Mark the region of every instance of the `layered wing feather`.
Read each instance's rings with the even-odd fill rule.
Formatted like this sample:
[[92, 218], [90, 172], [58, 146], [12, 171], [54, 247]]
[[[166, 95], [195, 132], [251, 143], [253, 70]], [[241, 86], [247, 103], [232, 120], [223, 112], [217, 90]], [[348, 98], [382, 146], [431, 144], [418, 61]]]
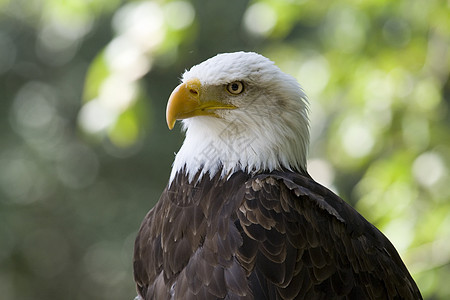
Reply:
[[190, 184], [187, 178], [182, 173], [178, 174], [171, 186], [166, 188], [156, 206], [148, 213], [143, 222], [135, 243], [134, 268], [134, 273], [138, 291], [143, 299], [252, 299], [246, 275], [236, 256], [238, 249], [242, 244], [242, 236], [234, 222], [237, 218], [236, 212], [245, 193], [245, 181], [249, 178], [243, 172], [235, 173], [229, 180], [221, 180], [219, 175], [211, 179], [206, 177], [196, 184]]
[[394, 247], [384, 235], [335, 194], [317, 183], [309, 177], [289, 172], [274, 172], [257, 176], [247, 182], [245, 200], [239, 210], [237, 225], [243, 233], [244, 242], [237, 254], [238, 259], [246, 270], [255, 299], [421, 299], [420, 292]]
[[134, 271], [138, 291], [143, 299], [353, 299], [422, 299], [418, 289], [395, 249], [385, 236], [337, 196], [308, 177], [290, 172], [273, 172], [252, 177], [242, 172], [237, 172], [227, 179], [205, 176], [195, 184], [190, 184], [181, 171], [171, 186], [166, 188], [158, 203], [148, 214], [143, 222], [135, 244]]

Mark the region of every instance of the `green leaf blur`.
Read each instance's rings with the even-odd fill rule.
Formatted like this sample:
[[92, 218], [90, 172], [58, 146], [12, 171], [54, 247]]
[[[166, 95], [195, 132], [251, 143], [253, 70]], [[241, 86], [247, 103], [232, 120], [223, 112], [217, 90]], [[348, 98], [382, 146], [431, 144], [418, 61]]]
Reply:
[[179, 125], [169, 132], [165, 122], [165, 104], [184, 70], [218, 53], [242, 50], [258, 52], [274, 60], [281, 69], [297, 78], [309, 96], [312, 140], [309, 157], [309, 171], [314, 178], [337, 193], [388, 236], [400, 253], [426, 299], [450, 299], [450, 287], [447, 283], [450, 273], [450, 82], [450, 7], [448, 1], [390, 0], [351, 1], [271, 0], [249, 1], [166, 0], [126, 1], [97, 0], [89, 1], [48, 1], [2, 0], [0, 4], [0, 267], [0, 295], [5, 299], [134, 299], [135, 293], [132, 272], [133, 241], [143, 217], [156, 202], [167, 181], [174, 155], [184, 140]]

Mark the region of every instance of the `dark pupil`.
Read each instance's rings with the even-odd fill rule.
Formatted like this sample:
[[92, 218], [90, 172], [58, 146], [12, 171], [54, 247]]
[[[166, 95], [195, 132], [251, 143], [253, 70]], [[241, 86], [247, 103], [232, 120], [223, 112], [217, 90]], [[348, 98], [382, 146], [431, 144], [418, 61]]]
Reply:
[[232, 87], [231, 87], [233, 91], [237, 91], [239, 89], [239, 85], [236, 83], [232, 84]]

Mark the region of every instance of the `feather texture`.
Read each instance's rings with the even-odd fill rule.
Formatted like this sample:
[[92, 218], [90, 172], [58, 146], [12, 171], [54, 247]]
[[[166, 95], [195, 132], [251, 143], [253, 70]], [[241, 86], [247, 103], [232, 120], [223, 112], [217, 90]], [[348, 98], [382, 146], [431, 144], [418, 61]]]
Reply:
[[144, 300], [153, 299], [422, 299], [419, 291], [395, 249], [385, 236], [347, 204], [332, 192], [318, 184], [308, 176], [286, 171], [275, 171], [252, 176], [242, 172], [236, 172], [227, 180], [220, 177], [219, 172], [214, 178], [204, 177], [195, 184], [189, 183], [188, 176], [182, 172], [178, 173], [173, 184], [164, 191], [159, 202], [148, 214], [143, 222], [135, 245], [134, 272], [139, 294]]

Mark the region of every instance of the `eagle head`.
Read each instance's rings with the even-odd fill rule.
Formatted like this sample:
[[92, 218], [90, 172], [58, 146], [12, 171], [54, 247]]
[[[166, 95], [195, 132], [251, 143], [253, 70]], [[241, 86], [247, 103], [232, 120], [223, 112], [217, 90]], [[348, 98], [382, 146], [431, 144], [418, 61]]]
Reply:
[[255, 53], [237, 52], [217, 55], [193, 67], [182, 75], [182, 83], [175, 88], [168, 101], [166, 116], [169, 129], [173, 128], [176, 120], [182, 120], [184, 130], [186, 130], [186, 137], [182, 147], [176, 156], [171, 176], [171, 181], [179, 171], [188, 172], [190, 180], [200, 171], [200, 177], [207, 173], [212, 177], [219, 171], [226, 177], [239, 170], [251, 173], [281, 169], [286, 169], [306, 173], [306, 157], [309, 138], [308, 104], [306, 96], [297, 81], [291, 76], [284, 73], [271, 61], [265, 57]]

